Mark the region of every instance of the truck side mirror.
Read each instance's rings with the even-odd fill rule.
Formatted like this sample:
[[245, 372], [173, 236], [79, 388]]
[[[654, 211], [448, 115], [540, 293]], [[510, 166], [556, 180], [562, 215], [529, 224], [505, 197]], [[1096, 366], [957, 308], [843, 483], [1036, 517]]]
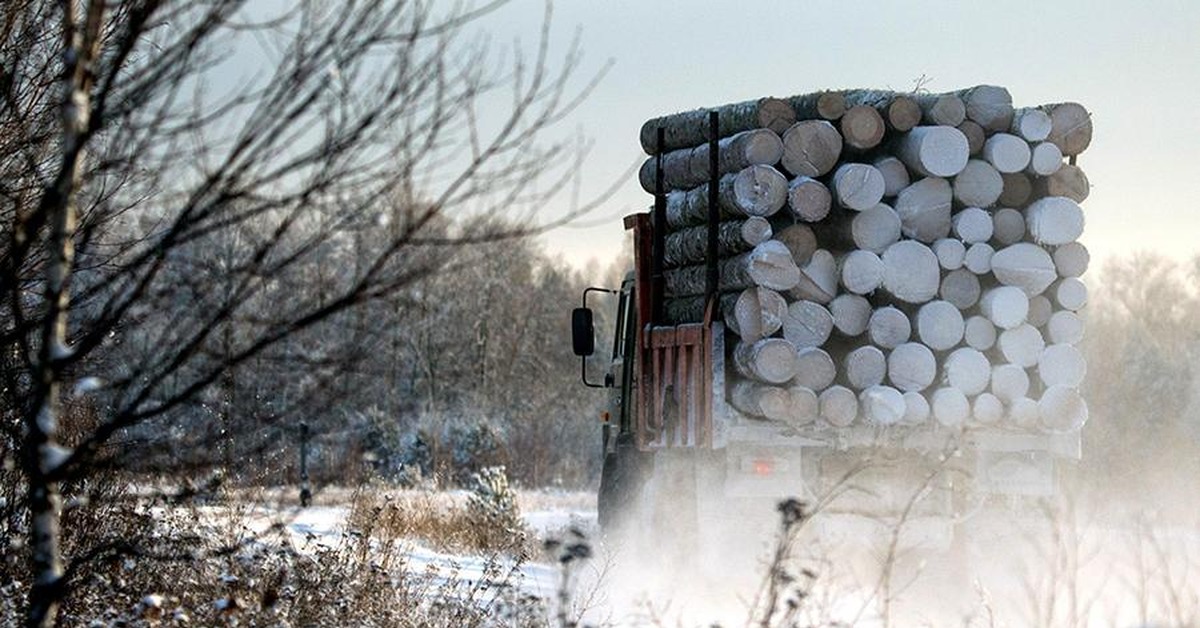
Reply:
[[572, 313], [572, 329], [573, 349], [576, 356], [586, 357], [595, 354], [595, 335], [593, 319], [593, 313], [589, 308], [580, 307], [574, 309]]

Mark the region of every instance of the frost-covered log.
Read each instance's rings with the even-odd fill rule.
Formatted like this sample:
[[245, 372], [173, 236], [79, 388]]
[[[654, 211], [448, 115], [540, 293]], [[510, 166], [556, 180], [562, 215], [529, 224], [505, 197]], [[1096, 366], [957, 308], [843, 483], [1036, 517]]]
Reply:
[[1085, 401], [1076, 389], [1063, 386], [1051, 386], [1046, 389], [1037, 403], [1039, 421], [1043, 428], [1052, 432], [1069, 432], [1078, 430], [1085, 424], [1088, 418], [1088, 409]]
[[1029, 298], [1029, 309], [1026, 322], [1035, 327], [1042, 327], [1048, 323], [1053, 312], [1054, 308], [1050, 300], [1043, 293]]
[[953, 200], [951, 184], [944, 179], [929, 177], [914, 182], [899, 193], [893, 206], [901, 221], [903, 235], [925, 243], [931, 243], [948, 235], [951, 228], [951, 213]]
[[911, 323], [907, 315], [902, 311], [894, 307], [888, 306], [873, 311], [869, 319], [867, 329], [868, 337], [872, 343], [884, 349], [893, 349], [909, 340], [912, 332]]
[[843, 367], [842, 371], [846, 382], [851, 388], [860, 391], [882, 383], [887, 374], [886, 355], [877, 347], [868, 345], [856, 348], [846, 353], [842, 361]]
[[970, 120], [966, 120], [955, 127], [965, 136], [968, 142], [969, 155], [972, 157], [978, 157], [982, 151], [987, 136], [985, 130], [978, 124]]
[[901, 422], [907, 409], [903, 394], [898, 390], [889, 386], [877, 385], [863, 390], [859, 396], [859, 405], [864, 418], [869, 424], [884, 426], [894, 425]]
[[971, 410], [969, 401], [961, 390], [951, 387], [943, 387], [934, 391], [931, 398], [931, 404], [932, 414], [936, 421], [945, 427], [957, 427], [963, 425], [970, 416]]
[[992, 215], [978, 206], [972, 206], [964, 209], [953, 215], [952, 220], [952, 231], [957, 238], [966, 244], [985, 243], [992, 238], [994, 226]]
[[[720, 223], [717, 230], [718, 240], [717, 256], [722, 257], [730, 257], [749, 250], [772, 238], [772, 229], [770, 223], [763, 217], [752, 216], [744, 220], [733, 220]], [[677, 231], [666, 236], [664, 250], [664, 263], [666, 267], [671, 268], [701, 263], [706, 260], [708, 241], [708, 225], [701, 225]]]
[[854, 423], [858, 415], [858, 398], [852, 390], [843, 386], [835, 385], [824, 390], [819, 394], [820, 416], [828, 423], [836, 427], [846, 427]]
[[725, 320], [728, 327], [744, 341], [753, 342], [776, 333], [784, 324], [788, 306], [784, 298], [776, 291], [759, 286], [742, 291], [725, 314]]
[[905, 392], [919, 392], [929, 387], [933, 382], [937, 374], [937, 363], [934, 355], [928, 347], [919, 343], [909, 342], [897, 346], [888, 356], [887, 365], [889, 382], [898, 389]]
[[1057, 172], [1063, 165], [1063, 157], [1060, 150], [1055, 144], [1048, 142], [1041, 142], [1032, 146], [1030, 163], [1026, 171], [1039, 176], [1048, 176]]
[[883, 176], [885, 185], [884, 198], [890, 198], [896, 196], [901, 190], [912, 183], [907, 169], [899, 159], [890, 155], [885, 155], [874, 160], [872, 164]]
[[996, 133], [986, 139], [982, 152], [983, 158], [1001, 173], [1014, 173], [1024, 171], [1029, 164], [1031, 157], [1031, 151], [1028, 143], [1019, 137], [1005, 133]]
[[982, 294], [979, 304], [981, 313], [996, 326], [1002, 329], [1012, 329], [1026, 322], [1029, 309], [1029, 298], [1020, 288], [1013, 286], [1001, 286], [987, 290]]
[[967, 318], [964, 324], [964, 341], [967, 346], [982, 351], [990, 350], [994, 345], [997, 339], [997, 331], [995, 325], [984, 316], [977, 315]]
[[913, 95], [922, 112], [922, 122], [926, 125], [958, 126], [965, 120], [966, 112], [965, 104], [961, 98], [954, 94], [942, 94], [922, 93]]
[[964, 134], [956, 128], [947, 126], [924, 126], [916, 127], [899, 137], [894, 148], [896, 156], [912, 171], [927, 177], [951, 177], [961, 172], [968, 162], [970, 152], [968, 140]]
[[867, 298], [854, 294], [844, 293], [836, 296], [829, 304], [829, 310], [833, 317], [835, 330], [843, 335], [851, 337], [859, 336], [865, 332], [872, 312], [871, 306]]
[[842, 256], [839, 261], [841, 285], [850, 292], [857, 295], [866, 295], [872, 293], [882, 284], [884, 272], [884, 264], [879, 256], [868, 250], [856, 249]]
[[1039, 414], [1039, 409], [1037, 401], [1027, 397], [1017, 399], [1009, 404], [1009, 410], [1007, 420], [1013, 425], [1024, 429], [1028, 429], [1037, 427], [1040, 421]]
[[880, 254], [901, 238], [901, 221], [899, 216], [892, 207], [881, 203], [871, 208], [855, 214], [851, 222], [851, 239], [855, 247], [876, 254]]
[[1039, 359], [1037, 364], [1039, 378], [1047, 386], [1054, 386], [1079, 387], [1083, 382], [1086, 372], [1086, 362], [1081, 352], [1074, 346], [1070, 344], [1053, 344], [1046, 347]]
[[787, 416], [784, 420], [792, 426], [801, 426], [811, 424], [819, 418], [820, 412], [819, 399], [815, 391], [799, 385], [793, 385], [786, 388], [790, 398], [790, 408]]
[[964, 267], [948, 272], [943, 276], [939, 290], [940, 298], [952, 304], [960, 310], [966, 310], [974, 306], [978, 303], [982, 290], [979, 276]]
[[842, 135], [831, 123], [823, 120], [806, 120], [797, 123], [786, 129], [782, 136], [784, 153], [779, 164], [784, 170], [794, 176], [820, 177], [826, 174], [834, 168], [843, 150], [844, 142]]
[[994, 211], [992, 215], [993, 227], [993, 238], [999, 246], [1007, 246], [1019, 242], [1023, 239], [1026, 229], [1024, 217], [1020, 211], [1010, 207], [1005, 207]]
[[824, 390], [832, 384], [836, 376], [836, 366], [832, 358], [824, 349], [817, 347], [808, 347], [797, 350], [796, 355], [797, 372], [792, 380], [792, 384], [801, 386], [814, 390]]
[[1045, 348], [1045, 342], [1040, 332], [1035, 328], [1027, 324], [1023, 324], [1011, 329], [1001, 332], [997, 340], [997, 345], [1005, 359], [1010, 363], [1026, 368], [1035, 366]]
[[887, 127], [898, 132], [905, 132], [913, 128], [921, 121], [922, 113], [921, 108], [915, 100], [906, 95], [886, 90], [847, 90], [844, 95], [846, 105], [851, 107], [858, 106], [866, 106], [873, 107], [880, 115]]
[[[718, 137], [727, 137], [743, 131], [760, 128], [770, 129], [780, 134], [796, 121], [794, 109], [786, 102], [775, 98], [762, 98], [755, 100], [725, 105], [709, 109], [700, 109], [659, 117], [646, 121], [641, 128], [640, 137], [642, 148], [647, 154], [693, 147], [708, 142], [710, 129], [709, 114], [713, 109], [719, 113]], [[664, 146], [658, 146], [657, 135], [660, 126], [664, 132]]]
[[831, 335], [834, 325], [833, 314], [823, 305], [809, 300], [799, 300], [787, 305], [782, 320], [783, 337], [798, 348], [817, 347], [824, 345]]
[[736, 369], [742, 376], [760, 382], [772, 384], [781, 384], [790, 380], [796, 375], [800, 365], [796, 348], [786, 340], [781, 338], [766, 338], [753, 342], [742, 342], [737, 344], [733, 353], [733, 362]]
[[879, 145], [885, 135], [886, 125], [882, 116], [872, 107], [860, 105], [848, 108], [839, 121], [839, 129], [846, 147], [853, 150], [864, 151], [874, 148]]
[[1090, 263], [1090, 254], [1085, 246], [1078, 242], [1070, 242], [1057, 247], [1053, 252], [1052, 257], [1056, 271], [1061, 277], [1079, 277], [1085, 273]]
[[978, 242], [968, 246], [964, 256], [963, 267], [978, 275], [985, 275], [992, 272], [992, 259], [994, 255], [994, 251], [993, 247], [985, 242]]
[[1020, 242], [1004, 248], [994, 253], [991, 259], [992, 272], [1000, 283], [1022, 289], [1027, 296], [1038, 295], [1047, 289], [1056, 279], [1058, 275], [1051, 255], [1043, 248], [1032, 243]]
[[786, 389], [762, 384], [754, 381], [743, 380], [735, 383], [731, 386], [728, 398], [731, 405], [738, 410], [749, 415], [780, 421], [785, 420], [790, 413], [792, 405], [790, 395]]
[[1076, 344], [1083, 339], [1084, 327], [1082, 318], [1075, 312], [1062, 310], [1053, 313], [1046, 324], [1047, 339], [1052, 343], [1059, 344]]
[[930, 247], [937, 257], [939, 265], [944, 269], [950, 271], [961, 269], [965, 256], [966, 248], [960, 239], [946, 237], [948, 238], [941, 238], [933, 242]]
[[966, 117], [980, 125], [985, 131], [994, 132], [1007, 130], [1011, 125], [1014, 112], [1011, 95], [1006, 88], [990, 85], [981, 85], [956, 92], [958, 96], [963, 99], [966, 111]]
[[1002, 421], [1005, 415], [1005, 411], [1004, 404], [995, 396], [989, 393], [985, 392], [975, 397], [972, 403], [972, 414], [975, 420], [984, 425], [991, 425], [996, 424]]
[[1014, 364], [1001, 364], [993, 367], [990, 382], [990, 392], [1006, 404], [1011, 405], [1017, 400], [1026, 397], [1029, 391], [1030, 383], [1027, 371], [1023, 368]]
[[1004, 182], [1004, 188], [997, 202], [1001, 206], [1017, 208], [1023, 207], [1029, 200], [1033, 193], [1033, 184], [1029, 176], [1022, 172], [1015, 173], [1002, 173], [1002, 178]]
[[834, 198], [840, 206], [849, 209], [860, 211], [871, 208], [879, 204], [884, 195], [885, 183], [883, 176], [875, 167], [868, 164], [851, 162], [843, 164], [836, 169], [832, 178], [832, 190]]
[[788, 188], [787, 205], [796, 219], [806, 222], [816, 222], [825, 218], [830, 212], [832, 196], [828, 188], [818, 180], [805, 176], [800, 176], [793, 179], [789, 184]]
[[[721, 219], [735, 219], [755, 216], [766, 217], [775, 214], [787, 201], [787, 179], [774, 168], [759, 165], [749, 167], [737, 173], [727, 175], [721, 178], [718, 185], [718, 206]], [[705, 224], [708, 220], [709, 210], [709, 192], [707, 184], [687, 191], [673, 191], [667, 195], [666, 215], [669, 228], [676, 229]]]
[[1052, 128], [1052, 119], [1044, 110], [1037, 108], [1022, 108], [1015, 110], [1009, 132], [1029, 142], [1041, 142], [1049, 136]]
[[947, 357], [944, 364], [945, 380], [948, 384], [969, 396], [977, 395], [986, 390], [990, 382], [993, 370], [991, 363], [985, 355], [978, 350], [967, 347], [960, 347], [951, 352]]
[[1079, 311], [1086, 305], [1088, 297], [1088, 289], [1081, 279], [1073, 277], [1063, 278], [1053, 289], [1054, 301], [1062, 308], [1069, 311]]
[[796, 264], [802, 266], [809, 263], [814, 253], [818, 248], [817, 239], [811, 228], [806, 225], [793, 223], [778, 229], [773, 237], [787, 248]]
[[[800, 279], [800, 271], [787, 248], [776, 240], [769, 240], [760, 244], [750, 251], [721, 261], [719, 265], [720, 282], [718, 288], [719, 292], [730, 292], [758, 286], [780, 291], [793, 288]], [[695, 265], [665, 271], [664, 276], [666, 293], [674, 298], [704, 294], [707, 289], [707, 265]]]
[[940, 286], [940, 270], [936, 255], [925, 245], [913, 240], [903, 240], [888, 247], [881, 257], [885, 267], [883, 289], [902, 302], [918, 304], [928, 301], [936, 295]]
[[964, 319], [959, 309], [949, 302], [940, 300], [935, 300], [921, 306], [917, 312], [916, 321], [917, 336], [922, 343], [936, 351], [945, 351], [955, 346], [962, 340], [964, 329]]
[[1036, 243], [1048, 245], [1062, 245], [1077, 240], [1084, 230], [1084, 214], [1078, 204], [1070, 198], [1062, 197], [1046, 197], [1033, 202], [1026, 210], [1025, 215], [1028, 232]]
[[961, 204], [968, 207], [985, 208], [993, 206], [999, 199], [1003, 191], [1004, 182], [1001, 173], [985, 160], [969, 159], [964, 169], [954, 177], [953, 186], [953, 197]]
[[801, 267], [799, 280], [795, 287], [786, 293], [793, 299], [806, 299], [821, 303], [829, 303], [837, 295], [838, 275], [837, 262], [832, 254], [824, 249], [819, 249], [812, 254], [808, 263]]
[[1057, 145], [1065, 156], [1074, 156], [1080, 154], [1090, 145], [1093, 127], [1090, 114], [1081, 104], [1069, 102], [1060, 104], [1046, 105], [1041, 108], [1050, 114], [1052, 129], [1047, 139]]

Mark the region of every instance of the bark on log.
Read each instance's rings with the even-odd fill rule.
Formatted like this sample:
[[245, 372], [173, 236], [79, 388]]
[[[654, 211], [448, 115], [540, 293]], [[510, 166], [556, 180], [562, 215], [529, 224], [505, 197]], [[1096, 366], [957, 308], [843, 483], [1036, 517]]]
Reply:
[[1069, 164], [1063, 164], [1056, 172], [1049, 176], [1039, 180], [1037, 188], [1040, 196], [1046, 196], [1050, 197], [1059, 196], [1066, 197], [1078, 203], [1083, 202], [1090, 193], [1090, 184], [1083, 170], [1077, 166]]
[[1029, 311], [1029, 298], [1020, 288], [1013, 286], [1001, 286], [987, 290], [980, 298], [980, 312], [999, 328], [1007, 330], [1012, 329], [1026, 322]]
[[969, 156], [974, 157], [979, 156], [985, 143], [987, 135], [984, 129], [980, 125], [968, 119], [955, 127], [965, 136], [968, 142]]
[[920, 107], [916, 101], [905, 95], [890, 91], [878, 90], [849, 90], [844, 92], [845, 102], [848, 107], [867, 106], [875, 109], [889, 128], [898, 132], [905, 132], [913, 128], [920, 122], [922, 113]]
[[894, 209], [887, 205], [881, 203], [872, 208], [865, 210], [854, 215], [851, 222], [851, 240], [857, 248], [877, 254], [881, 254], [890, 246], [899, 240], [901, 235], [901, 219]]
[[858, 400], [854, 392], [841, 385], [827, 388], [819, 394], [820, 412], [822, 419], [836, 427], [846, 427], [853, 424], [858, 414]]
[[751, 343], [739, 343], [734, 350], [733, 359], [736, 370], [744, 377], [768, 384], [781, 384], [790, 380], [795, 376], [800, 365], [796, 348], [783, 338], [765, 338]]
[[933, 416], [938, 423], [947, 427], [958, 427], [964, 424], [969, 417], [971, 412], [970, 403], [962, 391], [952, 387], [942, 387], [933, 392], [931, 406]]
[[[753, 165], [764, 165], [771, 166], [779, 162], [783, 154], [783, 144], [778, 134], [766, 129], [752, 129], [720, 140], [718, 155], [718, 174], [723, 175], [738, 172]], [[708, 142], [698, 146], [674, 151], [663, 155], [663, 175], [665, 190], [688, 190], [707, 183], [710, 178], [709, 171], [710, 159]], [[655, 193], [657, 170], [657, 157], [651, 157], [645, 161], [639, 171], [639, 180], [644, 190], [650, 193]]]
[[964, 256], [964, 267], [977, 275], [984, 275], [992, 272], [992, 259], [995, 251], [989, 244], [982, 242], [973, 244], [968, 247]]
[[1062, 153], [1055, 144], [1048, 142], [1041, 142], [1032, 146], [1030, 162], [1027, 171], [1032, 174], [1043, 176], [1049, 176], [1058, 171], [1063, 166]]
[[967, 347], [961, 347], [951, 352], [946, 358], [944, 367], [946, 383], [968, 396], [978, 395], [986, 390], [990, 382], [993, 370], [991, 363], [985, 355], [978, 350]]
[[791, 409], [791, 400], [787, 390], [778, 387], [765, 385], [752, 381], [743, 380], [735, 383], [730, 389], [729, 400], [731, 405], [738, 410], [749, 415], [779, 421], [786, 419]]
[[796, 354], [797, 371], [792, 381], [793, 385], [799, 385], [815, 391], [827, 389], [833, 382], [836, 376], [836, 366], [829, 354], [824, 350], [818, 347], [807, 347], [799, 350]]
[[1090, 144], [1092, 136], [1092, 123], [1089, 112], [1081, 105], [1077, 103], [1063, 103], [1041, 107], [1050, 114], [1052, 129], [1047, 139], [1057, 145], [1065, 156], [1074, 156], [1083, 152]]
[[882, 384], [887, 372], [886, 356], [879, 348], [872, 346], [861, 346], [847, 353], [843, 361], [843, 372], [847, 383], [852, 389], [861, 391]]
[[[720, 258], [731, 257], [749, 250], [771, 238], [772, 230], [769, 221], [762, 217], [755, 216], [746, 219], [722, 222], [718, 226], [718, 246], [717, 253]], [[705, 262], [708, 242], [708, 225], [701, 225], [694, 227], [686, 228], [667, 235], [665, 239], [664, 256], [664, 263], [667, 268], [673, 268]]]
[[1027, 324], [1023, 324], [1015, 328], [1001, 332], [997, 340], [997, 344], [1004, 358], [1009, 362], [1025, 368], [1035, 366], [1045, 347], [1044, 339], [1037, 329]]
[[863, 334], [866, 330], [872, 311], [870, 303], [863, 296], [842, 293], [836, 296], [829, 304], [829, 310], [833, 317], [834, 327], [837, 331], [846, 336], [853, 337]]
[[[667, 324], [696, 323], [703, 321], [708, 302], [706, 295], [699, 295], [689, 297], [665, 299], [665, 316]], [[732, 330], [737, 333], [731, 324], [734, 305], [739, 293], [729, 293], [720, 295], [716, 317], [723, 317]]]
[[789, 184], [787, 202], [792, 214], [796, 219], [806, 222], [817, 222], [828, 216], [831, 205], [832, 196], [828, 188], [818, 180], [805, 176], [800, 176], [793, 179]]
[[882, 284], [884, 272], [884, 265], [879, 256], [872, 252], [859, 249], [842, 256], [840, 260], [840, 277], [841, 283], [849, 292], [859, 295], [866, 295], [872, 293]]
[[1088, 290], [1083, 281], [1077, 278], [1070, 277], [1060, 280], [1054, 290], [1054, 299], [1057, 304], [1064, 309], [1070, 311], [1079, 311], [1086, 305], [1088, 298]]
[[801, 267], [809, 263], [818, 246], [816, 237], [810, 227], [800, 224], [792, 224], [781, 229], [776, 232], [773, 238], [785, 246], [792, 256], [794, 262]]
[[[759, 286], [781, 291], [795, 287], [800, 278], [800, 272], [787, 248], [778, 241], [769, 240], [760, 244], [750, 251], [721, 261], [719, 269], [720, 279], [719, 292], [729, 292]], [[705, 294], [707, 287], [707, 265], [696, 265], [669, 270], [664, 273], [666, 294], [676, 298]]]
[[[786, 203], [788, 187], [786, 178], [773, 168], [761, 165], [748, 167], [737, 173], [722, 177], [718, 185], [719, 208], [722, 219], [734, 219], [754, 216], [767, 217], [777, 212]], [[675, 230], [708, 223], [709, 186], [703, 185], [687, 191], [673, 191], [667, 195], [667, 224], [670, 229]]]
[[991, 214], [977, 206], [970, 206], [953, 215], [952, 220], [952, 231], [961, 241], [967, 244], [985, 243], [992, 238], [994, 226]]
[[919, 308], [916, 318], [917, 338], [932, 350], [939, 351], [945, 351], [957, 345], [962, 340], [964, 329], [964, 319], [959, 309], [947, 301], [937, 300], [925, 304]]
[[842, 136], [832, 124], [823, 120], [805, 120], [792, 125], [782, 135], [784, 151], [780, 164], [784, 170], [794, 176], [820, 177], [831, 171], [837, 163], [838, 159], [842, 152], [844, 141]]
[[1090, 253], [1084, 245], [1078, 242], [1070, 242], [1057, 247], [1053, 252], [1052, 256], [1057, 273], [1062, 277], [1079, 277], [1086, 272], [1090, 262]]
[[923, 303], [935, 297], [940, 286], [940, 272], [937, 258], [927, 246], [913, 240], [903, 240], [888, 247], [881, 258], [885, 266], [883, 288], [900, 301], [917, 304]]
[[869, 209], [879, 204], [883, 197], [885, 189], [885, 184], [883, 176], [876, 168], [868, 164], [860, 163], [844, 163], [835, 170], [832, 180], [832, 188], [833, 196], [841, 207], [858, 211]]
[[1046, 330], [1049, 341], [1056, 344], [1076, 344], [1082, 340], [1084, 333], [1084, 323], [1077, 313], [1069, 311], [1059, 311], [1052, 314], [1046, 326]]
[[828, 250], [819, 249], [813, 253], [809, 262], [801, 268], [799, 281], [795, 287], [785, 293], [794, 300], [805, 299], [824, 304], [830, 303], [837, 293], [838, 275], [837, 264], [834, 257]]
[[908, 316], [902, 311], [894, 307], [889, 306], [877, 309], [872, 313], [868, 323], [868, 336], [871, 342], [884, 349], [893, 349], [906, 342], [910, 339], [912, 330]]
[[931, 248], [937, 257], [940, 266], [944, 269], [950, 271], [956, 270], [961, 268], [965, 257], [966, 248], [961, 240], [953, 238], [941, 238], [932, 243]]
[[948, 235], [951, 227], [951, 212], [953, 199], [951, 185], [944, 179], [931, 177], [918, 180], [900, 192], [895, 201], [894, 208], [901, 221], [903, 235], [925, 243], [931, 243]]
[[1024, 171], [1029, 164], [1031, 157], [1031, 151], [1028, 143], [1019, 137], [1005, 133], [996, 133], [986, 140], [982, 153], [984, 159], [1002, 173], [1014, 173]]
[[847, 107], [842, 91], [822, 91], [792, 97], [787, 100], [795, 112], [797, 120], [819, 120], [836, 121], [842, 117]]
[[833, 316], [826, 307], [816, 302], [805, 300], [798, 300], [786, 306], [782, 320], [783, 337], [798, 348], [817, 347], [824, 345], [831, 335], [834, 324]]
[[925, 125], [931, 125], [958, 126], [965, 120], [966, 112], [965, 104], [961, 98], [953, 94], [938, 94], [925, 93], [913, 95], [922, 112], [922, 120]]
[[1004, 285], [1018, 287], [1031, 297], [1042, 293], [1056, 280], [1057, 274], [1054, 263], [1049, 253], [1043, 248], [1032, 243], [1020, 242], [1003, 248], [994, 254], [991, 261], [992, 271], [998, 281]]
[[884, 179], [884, 198], [890, 198], [896, 196], [903, 189], [912, 183], [907, 169], [899, 159], [890, 155], [875, 159], [872, 164], [880, 172]]
[[1009, 132], [1029, 142], [1041, 142], [1048, 137], [1052, 129], [1052, 121], [1050, 116], [1043, 110], [1036, 108], [1023, 108], [1015, 110]]
[[1027, 208], [1025, 213], [1026, 223], [1029, 234], [1036, 243], [1047, 245], [1062, 245], [1077, 240], [1084, 230], [1084, 215], [1077, 202], [1065, 197], [1046, 197], [1036, 201]]
[[993, 323], [985, 317], [977, 315], [969, 317], [964, 324], [964, 341], [966, 345], [980, 351], [986, 351], [994, 346], [997, 338], [997, 331]]
[[1014, 112], [1011, 95], [1006, 88], [988, 85], [981, 85], [957, 92], [958, 96], [964, 100], [966, 111], [966, 117], [980, 125], [984, 130], [994, 132], [1007, 130], [1011, 125]]
[[906, 425], [920, 425], [926, 423], [929, 419], [931, 415], [931, 409], [929, 403], [921, 393], [915, 392], [904, 392], [903, 397], [906, 407], [902, 423]]
[[971, 159], [959, 174], [953, 178], [953, 198], [963, 205], [970, 207], [985, 208], [993, 206], [1002, 195], [1004, 182], [1001, 173], [985, 160]]
[[1048, 298], [1043, 293], [1029, 298], [1029, 309], [1026, 322], [1035, 327], [1042, 327], [1048, 323], [1053, 313], [1053, 306]]
[[752, 342], [773, 335], [783, 326], [788, 307], [784, 298], [776, 291], [760, 287], [743, 290], [737, 297], [732, 306], [725, 314], [726, 325], [745, 342]]
[[944, 275], [939, 290], [939, 296], [956, 307], [960, 310], [967, 310], [978, 303], [981, 293], [981, 284], [978, 276], [963, 267], [949, 272]]
[[866, 389], [859, 396], [859, 404], [865, 420], [870, 424], [882, 426], [888, 426], [898, 424], [904, 417], [906, 410], [906, 404], [902, 393], [894, 388], [887, 386], [877, 385]]
[[1030, 386], [1030, 382], [1026, 369], [1014, 364], [1001, 364], [992, 368], [990, 384], [990, 392], [1006, 404], [1011, 405], [1017, 400], [1027, 396]]
[[1045, 390], [1038, 402], [1038, 415], [1041, 426], [1049, 432], [1072, 432], [1080, 429], [1088, 420], [1088, 409], [1085, 401], [1076, 389], [1060, 386], [1051, 386]]
[[888, 381], [899, 390], [906, 392], [919, 392], [929, 387], [933, 382], [937, 374], [937, 362], [931, 350], [923, 344], [911, 342], [898, 345], [888, 356]]
[[858, 151], [867, 151], [879, 145], [885, 135], [886, 127], [884, 120], [880, 114], [872, 107], [859, 105], [848, 108], [839, 121], [839, 127], [845, 146]]
[[1086, 374], [1086, 362], [1081, 352], [1072, 345], [1068, 344], [1053, 344], [1046, 347], [1038, 361], [1038, 375], [1045, 386], [1063, 386], [1075, 388], [1079, 387], [1082, 383]]
[[1029, 177], [1024, 173], [1002, 173], [1004, 184], [1002, 193], [998, 200], [998, 204], [1007, 207], [1024, 207], [1031, 197], [1033, 192], [1033, 185]]
[[895, 154], [910, 170], [924, 176], [949, 177], [959, 174], [966, 165], [969, 158], [969, 144], [965, 135], [956, 128], [947, 126], [924, 126], [916, 127], [898, 138], [895, 147]]
[[993, 223], [993, 238], [998, 245], [1007, 246], [1019, 242], [1023, 239], [1026, 229], [1024, 217], [1021, 211], [1007, 207], [996, 210], [992, 215]]
[[[719, 137], [727, 137], [743, 131], [760, 128], [766, 128], [780, 134], [796, 121], [795, 112], [787, 102], [774, 98], [763, 98], [755, 100], [731, 104], [714, 108], [698, 109], [655, 118], [644, 122], [640, 132], [641, 145], [646, 153], [652, 155], [661, 151], [669, 151], [697, 146], [709, 141], [709, 112], [715, 109], [719, 113], [718, 133]], [[660, 126], [664, 129], [664, 144], [660, 147], [657, 143], [657, 131]]]
[[1035, 400], [1028, 398], [1021, 398], [1013, 401], [1009, 407], [1008, 422], [1016, 426], [1025, 429], [1036, 427], [1040, 422], [1038, 404]]
[[991, 425], [999, 423], [1003, 420], [1005, 413], [1004, 405], [996, 396], [985, 392], [977, 396], [972, 403], [972, 413], [976, 421], [985, 425]]

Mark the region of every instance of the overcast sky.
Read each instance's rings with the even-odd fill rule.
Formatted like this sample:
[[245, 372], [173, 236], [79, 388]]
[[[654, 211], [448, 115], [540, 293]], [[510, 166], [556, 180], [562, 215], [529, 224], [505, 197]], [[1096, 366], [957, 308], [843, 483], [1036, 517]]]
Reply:
[[[585, 191], [598, 192], [641, 157], [637, 134], [644, 119], [667, 113], [765, 96], [783, 96], [829, 88], [875, 87], [908, 90], [922, 77], [932, 92], [985, 83], [1007, 86], [1019, 107], [1074, 99], [1092, 110], [1095, 130], [1091, 148], [1078, 159], [1094, 187], [1084, 206], [1088, 221], [1084, 241], [1098, 258], [1147, 248], [1184, 258], [1200, 250], [1200, 209], [1195, 207], [1200, 174], [1200, 0], [1120, 2], [1113, 0], [1019, 1], [767, 1], [559, 0], [554, 7], [553, 27], [557, 42], [564, 43], [581, 27], [586, 70], [595, 70], [611, 57], [615, 65], [575, 119], [595, 144], [587, 169]], [[546, 237], [547, 248], [580, 266], [592, 258], [608, 263], [621, 246], [620, 216], [644, 209], [652, 200], [630, 176], [618, 193], [587, 220], [600, 226], [557, 230]], [[545, 3], [540, 0], [516, 0], [488, 18], [488, 27], [500, 35], [535, 41]]]

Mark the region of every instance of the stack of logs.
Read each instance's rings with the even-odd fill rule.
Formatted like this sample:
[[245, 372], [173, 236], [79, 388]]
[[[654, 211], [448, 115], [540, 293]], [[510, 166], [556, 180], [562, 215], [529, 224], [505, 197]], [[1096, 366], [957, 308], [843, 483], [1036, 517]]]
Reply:
[[[1087, 407], [1078, 392], [1086, 367], [1077, 345], [1083, 326], [1078, 312], [1088, 298], [1081, 276], [1090, 261], [1087, 249], [1078, 242], [1085, 221], [1079, 205], [1089, 193], [1089, 182], [1074, 160], [1091, 142], [1092, 126], [1088, 112], [1075, 102], [1014, 109], [1008, 90], [992, 85], [942, 94], [862, 90], [821, 92], [783, 99], [769, 98], [719, 107], [718, 200], [719, 310], [730, 336], [728, 402], [743, 413], [797, 425], [911, 425], [934, 421], [945, 426], [982, 425], [1063, 432], [1078, 429], [1087, 419]], [[667, 324], [701, 321], [706, 305], [710, 109], [651, 119], [642, 128], [641, 143], [650, 157], [639, 173], [643, 188], [654, 193], [660, 173], [666, 195], [665, 284]]]

